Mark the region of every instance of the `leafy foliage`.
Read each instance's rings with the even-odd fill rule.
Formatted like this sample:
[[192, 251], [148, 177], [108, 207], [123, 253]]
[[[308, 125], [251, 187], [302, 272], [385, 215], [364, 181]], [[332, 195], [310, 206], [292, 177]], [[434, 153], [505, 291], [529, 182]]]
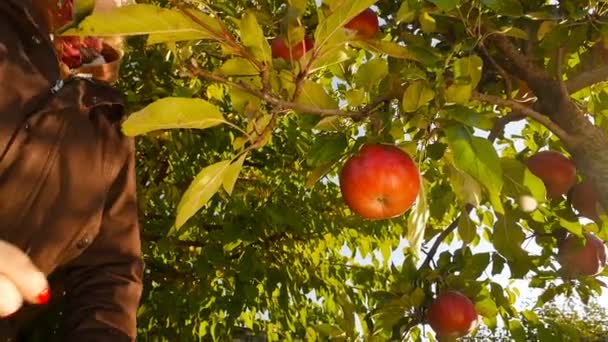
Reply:
[[[131, 115], [124, 125], [124, 133], [137, 136], [139, 197], [147, 269], [145, 295], [139, 315], [140, 339], [187, 340], [223, 340], [241, 326], [272, 340], [353, 340], [422, 339], [425, 307], [440, 289], [457, 289], [471, 298], [490, 330], [503, 321], [514, 339], [526, 336], [521, 323], [537, 322], [532, 311], [518, 312], [514, 305], [520, 294], [517, 288], [497, 281], [496, 276], [527, 280], [531, 287], [545, 289], [537, 304], [549, 303], [556, 295], [576, 293], [586, 300], [600, 293], [603, 285], [598, 278], [562, 279], [555, 257], [559, 234], [591, 232], [608, 241], [608, 228], [578, 218], [566, 198], [548, 201], [543, 183], [524, 166], [527, 157], [542, 148], [568, 151], [553, 128], [528, 119], [512, 137], [502, 132], [516, 110], [535, 108], [527, 83], [505, 71], [504, 55], [488, 39], [501, 34], [549, 73], [580, 84], [570, 98], [593, 118], [596, 127], [608, 132], [608, 86], [580, 78], [608, 61], [608, 7], [605, 2], [568, 0], [554, 6], [539, 0], [523, 1], [449, 0], [423, 1], [325, 0], [320, 6], [312, 1], [193, 1], [189, 2], [143, 1], [105, 14], [93, 14], [65, 34], [129, 35], [130, 39], [119, 85], [128, 98]], [[342, 201], [337, 176], [343, 162], [364, 143], [378, 141], [398, 145], [417, 161], [425, 185], [415, 208], [401, 218], [368, 222], [352, 214]], [[298, 60], [273, 59], [268, 39], [282, 34], [295, 42], [312, 36], [316, 44]], [[364, 41], [342, 27], [370, 5], [381, 18], [381, 34]], [[522, 209], [521, 196], [530, 196], [539, 203], [533, 210]], [[479, 93], [506, 101], [493, 103]], [[390, 262], [397, 255], [403, 262]]]

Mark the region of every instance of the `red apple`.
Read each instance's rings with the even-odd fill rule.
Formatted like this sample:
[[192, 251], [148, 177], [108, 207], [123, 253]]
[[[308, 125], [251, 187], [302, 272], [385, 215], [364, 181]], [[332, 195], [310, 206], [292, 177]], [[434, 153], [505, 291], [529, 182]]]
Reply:
[[472, 301], [461, 293], [454, 291], [448, 291], [438, 296], [428, 308], [427, 313], [427, 319], [429, 324], [438, 336], [450, 338], [457, 338], [465, 336], [474, 330], [478, 323], [478, 315]]
[[278, 36], [271, 41], [271, 49], [273, 58], [281, 58], [288, 61], [299, 60], [305, 53], [307, 51], [313, 48], [314, 44], [313, 38], [307, 37], [303, 40], [292, 45], [290, 50], [288, 47], [286, 38], [283, 36]]
[[604, 242], [592, 234], [587, 232], [583, 241], [584, 245], [579, 244], [579, 240], [577, 236], [573, 235], [569, 235], [559, 244], [558, 251], [558, 260], [562, 268], [563, 274], [569, 277], [586, 276], [593, 276], [601, 273], [606, 264], [607, 258], [607, 250]]
[[560, 153], [553, 151], [542, 151], [535, 154], [528, 159], [526, 163], [530, 171], [544, 182], [547, 192], [548, 197], [552, 199], [556, 199], [567, 193], [576, 181], [576, 168], [573, 162]]
[[356, 31], [358, 36], [364, 39], [370, 39], [375, 37], [378, 31], [379, 26], [378, 17], [372, 9], [368, 8], [355, 17], [344, 26], [346, 28], [351, 30]]
[[586, 217], [597, 222], [600, 220], [597, 205], [598, 205], [597, 198], [595, 192], [591, 183], [586, 180], [582, 182], [575, 185], [572, 189], [570, 193], [570, 198], [572, 206], [576, 209], [581, 216]]
[[381, 144], [370, 144], [362, 147], [358, 153], [348, 159], [340, 173], [340, 187], [345, 202], [353, 212], [367, 219], [374, 220], [385, 219], [400, 216], [410, 209], [417, 197], [420, 186], [420, 178], [418, 169], [414, 162], [408, 154], [396, 146]]

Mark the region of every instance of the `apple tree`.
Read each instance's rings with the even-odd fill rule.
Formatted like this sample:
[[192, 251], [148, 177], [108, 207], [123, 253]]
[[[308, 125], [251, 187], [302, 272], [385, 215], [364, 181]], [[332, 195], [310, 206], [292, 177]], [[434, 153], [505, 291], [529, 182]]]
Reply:
[[514, 307], [521, 290], [499, 277], [526, 282], [530, 288], [544, 289], [535, 304], [541, 306], [557, 296], [576, 296], [586, 301], [602, 292], [608, 230], [604, 224], [608, 198], [608, 5], [605, 1], [485, 0], [256, 0], [141, 1], [109, 12], [89, 15], [64, 35], [123, 35], [129, 40], [119, 85], [128, 100], [130, 115], [123, 125], [124, 134], [137, 137], [140, 211], [146, 261], [146, 287], [139, 315], [140, 339], [193, 340], [222, 340], [244, 327], [271, 340], [411, 340], [473, 336], [480, 320], [491, 329], [504, 325], [516, 341], [527, 316]]

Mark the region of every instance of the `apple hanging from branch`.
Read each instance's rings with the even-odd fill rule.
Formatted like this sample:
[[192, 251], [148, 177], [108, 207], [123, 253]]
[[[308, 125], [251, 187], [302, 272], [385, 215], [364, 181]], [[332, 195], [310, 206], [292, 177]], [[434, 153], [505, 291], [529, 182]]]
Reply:
[[438, 295], [428, 308], [427, 313], [427, 321], [439, 338], [457, 338], [462, 337], [470, 333], [477, 327], [478, 321], [478, 315], [472, 301], [467, 297], [459, 292], [451, 290]]
[[314, 41], [311, 37], [306, 37], [301, 41], [291, 45], [291, 49], [288, 45], [287, 39], [281, 35], [274, 38], [271, 42], [271, 49], [273, 58], [279, 58], [283, 59], [287, 61], [299, 60], [306, 52], [314, 47]]
[[576, 167], [572, 161], [560, 153], [555, 151], [541, 151], [530, 157], [526, 162], [527, 167], [531, 172], [542, 180], [545, 185], [547, 192], [547, 196], [551, 199], [556, 199], [567, 193], [574, 185], [576, 181]]
[[420, 178], [418, 169], [414, 162], [408, 154], [396, 146], [383, 144], [370, 144], [363, 146], [357, 154], [349, 158], [342, 169], [340, 175], [340, 187], [344, 200], [353, 212], [367, 219], [373, 220], [386, 219], [402, 215], [411, 208], [417, 197], [420, 187]]
[[368, 8], [359, 14], [347, 23], [344, 27], [355, 32], [356, 32], [357, 36], [363, 39], [370, 39], [374, 38], [377, 34], [379, 29], [379, 21], [377, 15], [372, 9]]
[[575, 235], [570, 234], [559, 244], [558, 251], [558, 260], [562, 268], [562, 272], [566, 277], [589, 276], [594, 276], [601, 273], [607, 262], [607, 250], [604, 242], [592, 234], [586, 233], [581, 245], [579, 238]]

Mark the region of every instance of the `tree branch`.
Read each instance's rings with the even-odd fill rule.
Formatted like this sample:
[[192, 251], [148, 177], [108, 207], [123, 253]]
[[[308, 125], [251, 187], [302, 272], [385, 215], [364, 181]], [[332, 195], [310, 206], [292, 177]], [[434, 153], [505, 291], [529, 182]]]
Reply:
[[226, 78], [198, 68], [190, 68], [190, 71], [195, 75], [211, 81], [222, 83], [229, 86], [246, 92], [259, 98], [280, 109], [289, 109], [301, 112], [323, 116], [334, 116], [351, 117], [355, 119], [360, 119], [365, 117], [371, 113], [377, 105], [376, 101], [369, 105], [360, 111], [348, 111], [337, 109], [330, 109], [315, 107], [295, 102], [287, 101], [273, 96], [269, 94], [256, 89], [244, 83], [231, 81]]
[[575, 77], [570, 80], [566, 81], [566, 86], [570, 94], [575, 93], [589, 86], [602, 82], [608, 81], [608, 65], [604, 65], [596, 69], [583, 72], [579, 74]]
[[[417, 270], [421, 270], [429, 266], [437, 251], [439, 247], [447, 237], [450, 234], [457, 228], [460, 218], [460, 214], [448, 227], [441, 232], [435, 241], [431, 248], [427, 254], [425, 259], [421, 265]], [[467, 211], [468, 212], [471, 210]]]
[[509, 108], [514, 112], [518, 112], [525, 116], [533, 119], [542, 124], [565, 143], [570, 144], [574, 143], [573, 137], [560, 127], [557, 123], [553, 122], [550, 118], [524, 105], [512, 100], [507, 100], [496, 96], [483, 94], [475, 92], [473, 95], [473, 99], [483, 102], [491, 104]]

